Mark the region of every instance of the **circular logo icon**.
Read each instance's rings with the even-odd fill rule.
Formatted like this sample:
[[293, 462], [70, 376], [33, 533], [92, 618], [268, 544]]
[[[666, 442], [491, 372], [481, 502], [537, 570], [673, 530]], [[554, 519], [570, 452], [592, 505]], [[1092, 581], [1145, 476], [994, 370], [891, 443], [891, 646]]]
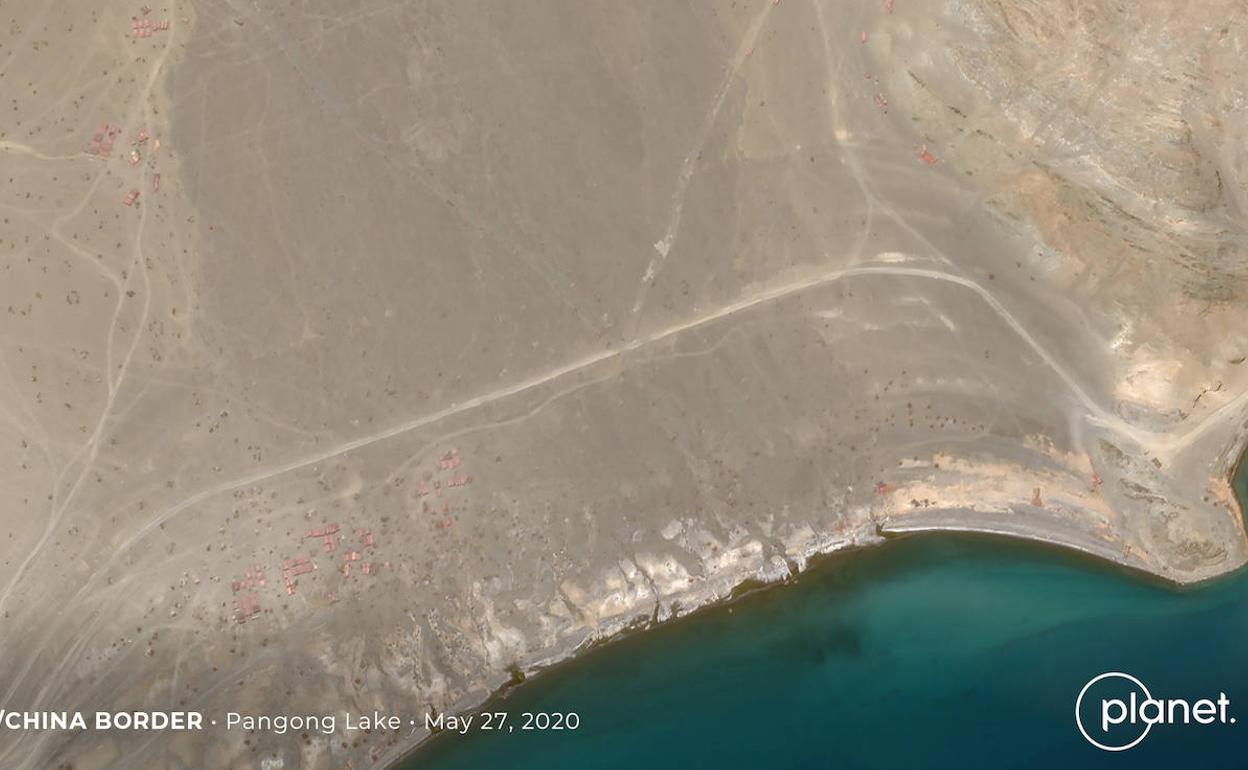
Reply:
[[[1153, 726], [1153, 722], [1145, 721], [1143, 731], [1131, 741], [1122, 745], [1107, 744], [1094, 739], [1084, 725], [1081, 713], [1083, 699], [1090, 689], [1099, 682], [1112, 679], [1124, 680], [1138, 688], [1144, 699], [1152, 699], [1151, 694], [1142, 681], [1132, 675], [1120, 672], [1105, 672], [1088, 681], [1078, 694], [1075, 705], [1075, 720], [1080, 733], [1092, 745], [1102, 750], [1112, 752], [1124, 751], [1138, 745], [1147, 735]], [[1116, 707], [1120, 710], [1113, 722], [1118, 725], [1127, 714], [1125, 705], [1121, 699], [1101, 700], [1102, 723], [1100, 732], [1107, 732], [1107, 715], [1111, 706]]]

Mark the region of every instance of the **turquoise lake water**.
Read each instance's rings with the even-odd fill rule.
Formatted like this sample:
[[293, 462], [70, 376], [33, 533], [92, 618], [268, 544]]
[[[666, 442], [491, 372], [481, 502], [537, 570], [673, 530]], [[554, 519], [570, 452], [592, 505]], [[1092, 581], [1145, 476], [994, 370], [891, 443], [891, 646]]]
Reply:
[[[466, 737], [440, 735], [408, 761], [401, 770], [449, 770], [491, 768], [911, 768], [1248, 767], [1248, 572], [1183, 592], [1071, 554], [1016, 542], [970, 537], [924, 536], [832, 558], [789, 586], [752, 595], [728, 607], [716, 608], [598, 649], [530, 680], [488, 708], [507, 712], [515, 732], [472, 732]], [[1198, 699], [1227, 693], [1242, 724], [1155, 726], [1140, 746], [1110, 754], [1089, 745], [1075, 728], [1074, 700], [1087, 680], [1105, 671], [1126, 671], [1143, 681], [1155, 697]], [[531, 732], [518, 729], [524, 711], [577, 712], [581, 726], [575, 731]], [[1087, 713], [1099, 729], [1100, 703]]]

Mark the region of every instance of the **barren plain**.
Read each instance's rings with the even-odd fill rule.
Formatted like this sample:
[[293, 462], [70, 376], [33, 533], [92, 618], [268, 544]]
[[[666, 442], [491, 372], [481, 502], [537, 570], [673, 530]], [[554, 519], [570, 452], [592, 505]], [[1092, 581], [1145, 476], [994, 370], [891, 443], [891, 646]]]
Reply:
[[[1247, 169], [1248, 8], [1243, 3], [804, 0], [674, 3], [199, 0], [162, 5], [55, 0], [4, 4], [0, 46], [0, 225], [0, 704], [22, 710], [190, 709], [207, 713], [454, 712], [474, 706], [518, 671], [535, 671], [597, 641], [719, 601], [745, 580], [782, 581], [820, 554], [918, 530], [971, 529], [1048, 540], [1187, 584], [1229, 571], [1248, 559], [1244, 527], [1226, 479], [1248, 436]], [[383, 768], [420, 741], [423, 731], [286, 735], [210, 730], [196, 733], [0, 732], [0, 767], [19, 768]]]

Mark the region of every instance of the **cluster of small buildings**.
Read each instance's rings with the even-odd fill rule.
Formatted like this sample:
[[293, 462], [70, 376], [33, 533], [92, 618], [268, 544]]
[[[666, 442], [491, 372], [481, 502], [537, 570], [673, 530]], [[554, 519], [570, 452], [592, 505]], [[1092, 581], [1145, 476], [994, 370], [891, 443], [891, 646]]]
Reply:
[[169, 20], [163, 20], [154, 22], [146, 16], [150, 13], [150, 8], [145, 7], [143, 10], [143, 17], [131, 17], [131, 35], [137, 39], [150, 37], [156, 32], [169, 30]]
[[[93, 134], [88, 147], [88, 154], [106, 158], [110, 157], [115, 140], [121, 134], [121, 127], [106, 122], [100, 124]], [[138, 149], [152, 138], [145, 130], [140, 130], [132, 143], [131, 148], [126, 157], [129, 164], [136, 167], [143, 159]], [[127, 206], [134, 206], [140, 197], [140, 190], [131, 188], [122, 199], [122, 203]], [[158, 191], [160, 187], [160, 174], [154, 174], [152, 178], [152, 192]], [[158, 139], [152, 141], [152, 153], [159, 149], [160, 143]]]
[[[232, 580], [231, 585], [234, 595], [234, 620], [242, 624], [260, 612], [260, 600], [257, 591], [266, 587], [264, 568], [259, 564], [254, 564], [247, 569], [240, 580]], [[390, 561], [380, 562], [366, 561], [363, 551], [372, 550], [378, 543], [370, 528], [357, 527], [352, 530], [359, 544], [359, 550], [349, 549], [344, 553], [341, 571], [343, 577], [350, 577], [353, 569], [367, 576], [378, 575], [383, 569], [392, 569]], [[318, 567], [311, 557], [300, 556], [281, 561], [282, 584], [289, 596], [295, 595], [298, 576], [316, 571]], [[338, 523], [331, 523], [325, 526], [305, 531], [304, 538], [320, 538], [326, 553], [337, 551], [340, 542], [345, 540]], [[329, 592], [325, 595], [330, 604], [338, 602], [337, 592]]]
[[[457, 448], [452, 448], [438, 458], [437, 465], [440, 470], [452, 470], [459, 467], [462, 463], [462, 459]], [[417, 485], [417, 490], [421, 497], [427, 496], [432, 492], [435, 496], [440, 495], [443, 488], [442, 480], [434, 479], [431, 486], [428, 481], [420, 480]], [[458, 474], [446, 481], [445, 488], [464, 486], [471, 482], [471, 476], [466, 474]]]
[[241, 591], [246, 592], [234, 598], [234, 618], [237, 623], [243, 623], [258, 614], [260, 610], [259, 598], [255, 590], [263, 589], [265, 585], [264, 570], [260, 564], [254, 564], [245, 571], [243, 579], [232, 581], [232, 590], [236, 595]]
[[119, 126], [110, 125], [108, 122], [102, 122], [93, 134], [88, 151], [90, 154], [104, 157], [108, 157], [111, 153], [115, 138], [119, 135], [121, 130]]
[[235, 610], [234, 617], [237, 623], [244, 623], [259, 613], [260, 611], [259, 599], [257, 593], [245, 593], [235, 598], [234, 603]]
[[324, 551], [327, 553], [331, 553], [335, 551], [337, 547], [337, 534], [339, 531], [339, 525], [335, 522], [323, 528], [310, 530], [305, 534], [305, 538], [318, 538], [322, 539]]
[[308, 557], [296, 557], [295, 559], [285, 560], [282, 564], [282, 568], [283, 582], [288, 595], [293, 596], [295, 592], [296, 578], [300, 575], [313, 571], [317, 569], [316, 565]]
[[[362, 561], [362, 556], [357, 550], [350, 550], [344, 557], [344, 561], [341, 570], [344, 577], [350, 577], [351, 571], [351, 563]], [[370, 529], [358, 528], [354, 530], [363, 548], [375, 548], [375, 540]], [[365, 575], [372, 575], [377, 573], [377, 565], [371, 562], [365, 562], [360, 565], [361, 572]]]
[[[422, 512], [427, 513], [433, 513], [434, 509], [430, 507], [428, 501], [422, 501]], [[449, 512], [449, 504], [444, 500], [441, 505], [441, 512], [445, 513]]]
[[439, 458], [437, 463], [439, 468], [443, 470], [451, 470], [457, 467], [461, 464], [461, 459], [457, 448], [452, 448]]
[[[341, 572], [344, 578], [349, 578], [351, 574], [351, 562], [356, 559], [349, 559], [344, 562], [341, 568]], [[361, 571], [367, 575], [372, 574], [371, 570], [372, 566], [371, 563], [366, 563], [361, 566]], [[347, 556], [354, 555], [357, 560], [360, 554], [353, 552]]]
[[246, 570], [242, 580], [233, 581], [232, 586], [233, 592], [237, 593], [241, 590], [246, 590], [254, 588], [263, 588], [266, 586], [263, 567], [259, 564], [255, 564]]
[[[452, 476], [444, 481], [435, 478], [431, 483], [424, 480], [418, 481], [417, 490], [421, 497], [426, 497], [431, 494], [440, 497], [443, 490], [466, 486], [472, 482], [472, 475], [460, 473]], [[440, 470], [449, 471], [458, 468], [463, 463], [458, 448], [452, 448], [437, 458], [437, 466]], [[433, 522], [438, 529], [448, 529], [454, 523], [450, 517], [445, 516]], [[422, 510], [426, 513], [435, 513], [435, 508], [430, 506], [429, 501], [422, 501]], [[439, 508], [442, 514], [449, 514], [449, 506], [445, 499]]]
[[[105, 121], [100, 124], [93, 134], [88, 147], [88, 153], [95, 156], [106, 158], [110, 157], [115, 140], [121, 133], [121, 127]], [[127, 162], [132, 166], [138, 166], [142, 161], [143, 157], [139, 151], [142, 146], [151, 141], [151, 153], [156, 153], [160, 147], [160, 140], [152, 138], [146, 130], [139, 130], [131, 144], [131, 148], [126, 155]], [[140, 196], [140, 190], [131, 188], [121, 200], [125, 206], [135, 206]], [[154, 173], [151, 179], [151, 189], [154, 194], [160, 189], [160, 174]]]

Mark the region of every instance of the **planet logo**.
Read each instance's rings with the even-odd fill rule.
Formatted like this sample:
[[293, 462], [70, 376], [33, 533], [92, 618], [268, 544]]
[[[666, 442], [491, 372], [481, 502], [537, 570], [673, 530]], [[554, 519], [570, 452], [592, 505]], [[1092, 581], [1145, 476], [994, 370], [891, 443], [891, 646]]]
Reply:
[[1217, 698], [1206, 698], [1190, 702], [1182, 698], [1156, 699], [1140, 679], [1124, 672], [1106, 672], [1094, 677], [1080, 690], [1075, 703], [1075, 721], [1080, 733], [1090, 744], [1103, 751], [1114, 752], [1126, 751], [1140, 744], [1155, 725], [1190, 725], [1235, 724], [1237, 719], [1229, 714], [1230, 698], [1220, 691]]

